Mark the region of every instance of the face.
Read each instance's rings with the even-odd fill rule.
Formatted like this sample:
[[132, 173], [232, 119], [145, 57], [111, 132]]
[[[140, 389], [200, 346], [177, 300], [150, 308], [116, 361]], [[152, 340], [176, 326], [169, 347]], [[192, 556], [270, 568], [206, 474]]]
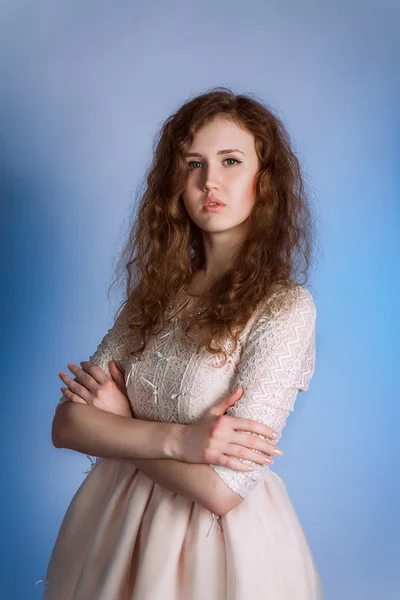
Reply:
[[[188, 180], [182, 195], [183, 202], [190, 217], [203, 232], [216, 233], [232, 231], [237, 240], [244, 232], [245, 227], [244, 223], [248, 217], [255, 203], [254, 192], [255, 177], [258, 169], [258, 159], [254, 144], [254, 136], [242, 129], [236, 124], [221, 117], [217, 117], [197, 132], [185, 158], [190, 170]], [[208, 212], [204, 210], [203, 206], [210, 193], [226, 205], [216, 212]]]

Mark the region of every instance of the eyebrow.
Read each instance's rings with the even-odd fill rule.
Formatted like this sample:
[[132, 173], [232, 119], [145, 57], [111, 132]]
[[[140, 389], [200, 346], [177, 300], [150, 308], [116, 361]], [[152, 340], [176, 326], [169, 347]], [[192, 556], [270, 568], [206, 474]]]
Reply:
[[[238, 152], [245, 156], [245, 155], [241, 150], [237, 149], [224, 149], [226, 150], [221, 150], [217, 152], [217, 155], [227, 154], [229, 153]], [[201, 154], [196, 152], [192, 152], [191, 153], [187, 153], [186, 152], [185, 157], [201, 157]]]

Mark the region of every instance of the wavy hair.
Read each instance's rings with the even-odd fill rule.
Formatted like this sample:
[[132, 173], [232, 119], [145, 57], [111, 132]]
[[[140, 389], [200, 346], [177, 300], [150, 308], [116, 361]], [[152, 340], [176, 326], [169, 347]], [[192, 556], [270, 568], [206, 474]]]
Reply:
[[255, 202], [248, 219], [248, 233], [238, 249], [231, 266], [218, 279], [214, 280], [200, 300], [201, 311], [186, 317], [184, 334], [197, 331], [197, 352], [204, 346], [211, 353], [222, 353], [226, 360], [225, 341], [229, 340], [234, 352], [240, 334], [260, 306], [268, 314], [287, 304], [293, 289], [306, 283], [313, 248], [314, 230], [311, 207], [299, 161], [292, 148], [289, 135], [280, 119], [264, 104], [248, 95], [236, 94], [226, 87], [219, 87], [190, 99], [178, 108], [163, 124], [153, 146], [153, 160], [146, 174], [146, 186], [137, 204], [137, 210], [116, 265], [117, 280], [125, 274], [125, 300], [120, 309], [127, 311], [129, 328], [140, 332], [141, 345], [131, 353], [144, 350], [150, 335], [160, 332], [168, 319], [168, 311], [191, 281], [194, 273], [205, 265], [202, 231], [189, 217], [181, 196], [186, 184], [190, 168], [184, 158], [198, 130], [217, 117], [223, 116], [253, 135], [259, 164], [254, 186]]

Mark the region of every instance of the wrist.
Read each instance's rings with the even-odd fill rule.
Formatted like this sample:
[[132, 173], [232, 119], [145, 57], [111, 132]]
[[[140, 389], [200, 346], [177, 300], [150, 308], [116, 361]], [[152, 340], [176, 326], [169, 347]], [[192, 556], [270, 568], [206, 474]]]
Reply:
[[183, 435], [185, 430], [187, 426], [183, 424], [171, 423], [165, 439], [164, 450], [165, 458], [183, 461], [183, 454], [182, 450], [183, 446]]

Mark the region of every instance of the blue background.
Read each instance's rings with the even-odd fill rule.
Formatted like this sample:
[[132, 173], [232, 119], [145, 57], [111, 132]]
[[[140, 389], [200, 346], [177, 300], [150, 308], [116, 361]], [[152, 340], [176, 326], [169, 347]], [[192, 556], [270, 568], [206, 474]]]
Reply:
[[51, 418], [61, 394], [57, 373], [68, 363], [87, 359], [110, 326], [121, 297], [107, 300], [107, 289], [112, 280], [112, 266], [125, 235], [134, 195], [150, 159], [153, 139], [160, 125], [183, 101], [214, 86], [225, 85], [237, 92], [252, 93], [269, 104], [286, 123], [313, 190], [320, 235], [319, 263], [311, 282], [317, 310], [317, 368], [308, 393], [300, 396], [280, 442], [284, 455], [273, 466], [285, 481], [311, 547], [328, 600], [390, 600], [398, 597], [399, 583], [398, 375], [399, 303], [399, 52], [400, 5], [394, 1], [369, 2], [356, 0], [327, 3], [308, 0], [168, 2], [41, 1], [3, 0], [0, 7], [0, 99], [3, 291], [2, 296], [2, 391], [1, 598], [12, 600], [40, 599], [44, 588], [34, 583], [43, 577], [62, 518], [90, 463], [84, 455], [51, 446]]

